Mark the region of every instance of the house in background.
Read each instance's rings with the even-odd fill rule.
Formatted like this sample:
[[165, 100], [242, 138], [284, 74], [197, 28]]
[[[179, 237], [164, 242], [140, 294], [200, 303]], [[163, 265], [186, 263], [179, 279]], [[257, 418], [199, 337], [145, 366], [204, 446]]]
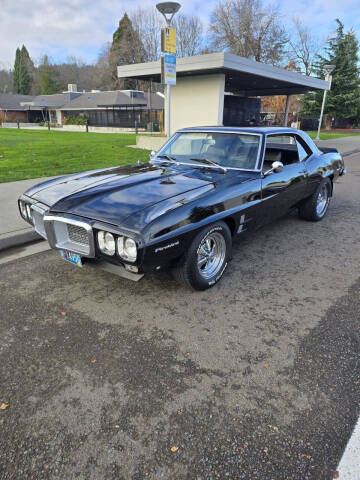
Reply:
[[89, 126], [150, 129], [155, 131], [161, 129], [163, 124], [164, 96], [160, 93], [152, 93], [135, 90], [78, 92], [75, 84], [68, 84], [68, 91], [59, 94], [34, 96], [26, 95], [0, 94], [0, 122], [13, 121], [36, 123], [49, 121], [55, 124], [63, 125], [65, 122], [78, 117], [87, 119]]
[[30, 95], [8, 94], [4, 93], [0, 93], [0, 123], [6, 121], [10, 121], [29, 122], [28, 109], [27, 107], [21, 105], [22, 102], [31, 102], [35, 97]]
[[135, 90], [123, 90], [121, 91], [95, 91], [83, 93], [60, 108], [62, 124], [66, 118], [74, 117], [80, 117], [87, 118], [89, 126], [103, 126], [112, 127], [149, 129], [149, 123], [154, 131], [162, 128], [163, 122], [164, 96], [159, 93], [152, 93]]

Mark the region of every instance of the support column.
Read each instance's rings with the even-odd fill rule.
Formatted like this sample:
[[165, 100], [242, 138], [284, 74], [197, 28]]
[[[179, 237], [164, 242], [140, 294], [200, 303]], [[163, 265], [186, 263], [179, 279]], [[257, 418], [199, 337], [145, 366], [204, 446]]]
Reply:
[[288, 119], [289, 109], [290, 105], [290, 101], [291, 95], [287, 95], [286, 102], [285, 114], [284, 123], [284, 127], [287, 127]]

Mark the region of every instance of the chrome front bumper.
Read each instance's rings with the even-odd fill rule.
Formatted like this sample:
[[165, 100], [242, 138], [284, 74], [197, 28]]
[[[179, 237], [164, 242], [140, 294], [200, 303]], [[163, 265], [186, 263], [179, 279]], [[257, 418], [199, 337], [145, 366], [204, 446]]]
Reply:
[[51, 247], [55, 249], [62, 249], [71, 251], [85, 257], [94, 258], [95, 256], [95, 244], [92, 226], [85, 221], [82, 221], [60, 216], [50, 215], [45, 215], [43, 220], [47, 239]]
[[31, 207], [33, 224], [36, 232], [48, 241], [51, 248], [56, 249], [62, 249], [71, 251], [85, 257], [91, 258], [95, 258], [95, 244], [92, 226], [88, 221], [74, 219], [66, 216], [49, 215], [47, 206], [40, 204], [33, 204]]

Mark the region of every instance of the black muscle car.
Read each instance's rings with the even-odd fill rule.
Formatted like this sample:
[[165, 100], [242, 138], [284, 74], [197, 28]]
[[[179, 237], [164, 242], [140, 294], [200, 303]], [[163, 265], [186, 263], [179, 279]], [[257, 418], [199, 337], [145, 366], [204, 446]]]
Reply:
[[180, 130], [156, 153], [152, 152], [149, 163], [131, 166], [102, 169], [55, 178], [30, 188], [19, 198], [19, 209], [23, 218], [34, 226], [36, 231], [48, 240], [51, 247], [59, 250], [63, 258], [75, 264], [95, 266], [137, 280], [147, 271], [172, 269], [177, 280], [201, 291], [213, 285], [223, 276], [231, 254], [232, 237], [254, 230], [266, 223], [273, 221], [295, 207], [304, 220], [320, 221], [327, 212], [335, 180], [345, 173], [344, 162], [336, 149], [319, 149], [305, 132], [287, 128], [262, 128], [198, 127]]

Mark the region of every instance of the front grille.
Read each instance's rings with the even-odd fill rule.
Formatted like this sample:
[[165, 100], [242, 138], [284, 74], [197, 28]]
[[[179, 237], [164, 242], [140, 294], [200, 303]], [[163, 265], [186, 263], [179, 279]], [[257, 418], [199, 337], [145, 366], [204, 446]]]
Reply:
[[76, 225], [71, 224], [67, 224], [67, 228], [69, 239], [69, 240], [73, 242], [84, 246], [88, 246], [89, 244], [89, 240], [88, 235], [85, 229]]
[[88, 257], [95, 257], [95, 249], [93, 233], [91, 225], [85, 221], [53, 215], [46, 215], [44, 218], [45, 229], [49, 243], [52, 248], [67, 250]]

